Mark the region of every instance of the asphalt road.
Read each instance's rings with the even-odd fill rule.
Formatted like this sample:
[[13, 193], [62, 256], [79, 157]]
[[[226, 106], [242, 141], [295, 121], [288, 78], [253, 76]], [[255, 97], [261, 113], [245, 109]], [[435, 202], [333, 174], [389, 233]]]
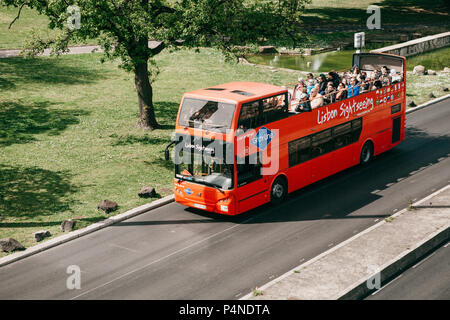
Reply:
[[[408, 138], [399, 146], [379, 157], [367, 167], [355, 167], [292, 194], [282, 205], [275, 207], [268, 205], [237, 217], [218, 217], [185, 208], [175, 203], [160, 208], [4, 267], [0, 268], [0, 299], [235, 299], [358, 233], [395, 212], [407, 206], [409, 201], [421, 198], [450, 183], [450, 99], [408, 115]], [[70, 290], [66, 289], [67, 269], [71, 264], [81, 267], [81, 289]]]
[[416, 264], [375, 292], [366, 299], [370, 300], [425, 300], [429, 299], [436, 300], [450, 300], [450, 243], [446, 244]]

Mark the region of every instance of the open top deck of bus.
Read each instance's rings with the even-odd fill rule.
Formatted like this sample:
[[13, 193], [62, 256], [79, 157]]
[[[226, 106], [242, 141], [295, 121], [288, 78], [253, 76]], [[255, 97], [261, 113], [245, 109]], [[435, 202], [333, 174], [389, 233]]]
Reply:
[[228, 83], [189, 92], [184, 94], [187, 96], [208, 99], [238, 103], [243, 103], [257, 99], [263, 98], [269, 94], [273, 94], [274, 95], [283, 93], [287, 91], [284, 87], [269, 84], [256, 82], [230, 82]]

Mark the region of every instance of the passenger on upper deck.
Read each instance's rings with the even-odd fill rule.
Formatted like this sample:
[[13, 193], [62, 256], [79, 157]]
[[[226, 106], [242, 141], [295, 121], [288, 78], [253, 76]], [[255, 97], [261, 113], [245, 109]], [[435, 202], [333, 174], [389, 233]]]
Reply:
[[324, 93], [324, 101], [326, 104], [330, 104], [335, 102], [336, 100], [336, 94], [335, 89], [333, 85], [333, 82], [329, 81], [331, 82], [328, 82], [327, 87]]
[[307, 81], [308, 83], [311, 79], [312, 80], [314, 85], [317, 83], [316, 79], [315, 79], [313, 74], [312, 73], [308, 73], [307, 76]]
[[402, 81], [402, 79], [401, 75], [398, 74], [395, 69], [391, 69], [390, 76], [391, 76], [392, 84], [398, 83]]
[[338, 74], [333, 70], [328, 73], [328, 80], [333, 82], [333, 85], [336, 89], [339, 84], [341, 80]]
[[319, 93], [323, 95], [324, 94], [327, 87], [327, 80], [324, 74], [322, 72], [319, 77]]
[[338, 91], [336, 95], [336, 99], [337, 101], [341, 101], [347, 99], [348, 95], [348, 93], [347, 89], [344, 84], [344, 83], [340, 82], [338, 86]]
[[310, 95], [312, 90], [315, 86], [314, 80], [313, 79], [309, 79], [307, 82], [307, 91], [308, 95]]
[[306, 93], [302, 93], [300, 97], [299, 103], [294, 111], [299, 112], [311, 111], [311, 105], [309, 99], [308, 101], [308, 96]]
[[389, 86], [391, 83], [392, 82], [391, 77], [390, 77], [388, 68], [385, 66], [384, 65], [381, 69], [381, 75], [380, 80], [382, 81], [382, 85], [385, 86]]
[[354, 76], [351, 80], [350, 85], [348, 85], [348, 97], [354, 97], [358, 95], [359, 93], [359, 86], [357, 85], [357, 81], [355, 77]]
[[317, 88], [313, 88], [315, 89], [312, 89], [310, 96], [311, 109], [315, 109], [320, 107], [323, 106], [324, 100], [322, 96], [323, 95], [320, 95]]

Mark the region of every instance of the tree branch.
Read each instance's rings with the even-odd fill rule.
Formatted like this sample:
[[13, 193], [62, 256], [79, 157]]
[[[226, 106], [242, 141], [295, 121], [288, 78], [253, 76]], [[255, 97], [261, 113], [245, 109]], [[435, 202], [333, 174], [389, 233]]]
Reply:
[[19, 9], [18, 13], [16, 17], [14, 19], [10, 24], [8, 29], [11, 29], [12, 25], [20, 18], [21, 12], [23, 8], [26, 4], [27, 3], [23, 3]]

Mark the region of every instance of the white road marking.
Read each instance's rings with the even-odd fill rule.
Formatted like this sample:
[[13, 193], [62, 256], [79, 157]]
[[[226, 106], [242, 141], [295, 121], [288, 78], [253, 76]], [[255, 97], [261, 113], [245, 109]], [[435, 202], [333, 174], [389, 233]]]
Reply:
[[435, 254], [435, 252], [434, 252], [427, 257], [416, 264], [411, 268], [415, 268], [427, 260]]
[[139, 251], [135, 250], [125, 247], [115, 244], [110, 243], [109, 245], [115, 247], [129, 251], [135, 253], [139, 253]]
[[371, 294], [373, 295], [377, 294], [379, 292], [395, 281], [403, 276], [403, 274], [400, 274], [399, 276], [392, 280], [388, 283], [382, 287], [378, 290]]
[[255, 218], [254, 217], [246, 220], [240, 224], [237, 224], [221, 231], [210, 236], [206, 238], [193, 243], [190, 245], [175, 251], [165, 256], [155, 260], [143, 266], [130, 271], [105, 283], [88, 290], [70, 299], [70, 300], [74, 300], [85, 295], [108, 285], [129, 275], [135, 273], [148, 267], [154, 264], [162, 261], [170, 257], [187, 250], [188, 249], [206, 241], [223, 233], [238, 227], [239, 226], [244, 225]]

